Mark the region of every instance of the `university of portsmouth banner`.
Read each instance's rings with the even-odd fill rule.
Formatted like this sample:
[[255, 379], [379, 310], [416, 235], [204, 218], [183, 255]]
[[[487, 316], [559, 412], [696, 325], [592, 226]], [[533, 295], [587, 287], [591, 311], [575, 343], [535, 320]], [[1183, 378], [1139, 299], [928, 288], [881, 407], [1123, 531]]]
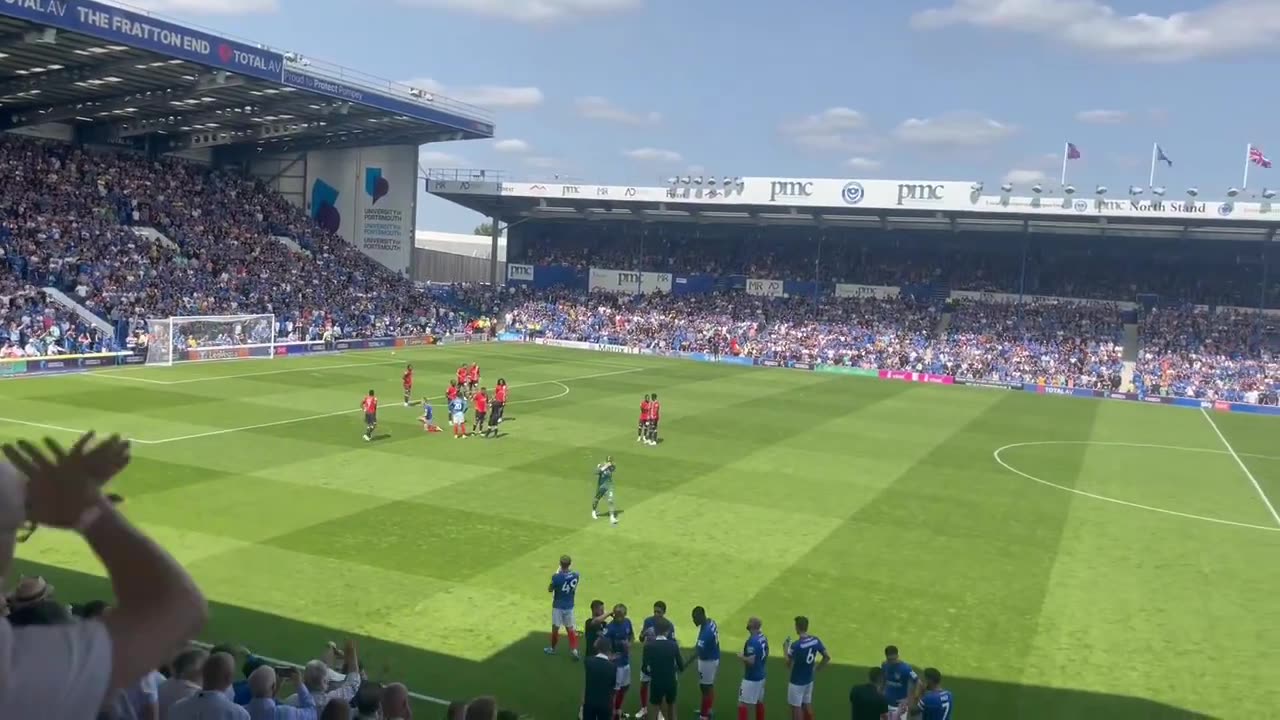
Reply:
[[409, 273], [414, 242], [416, 201], [417, 147], [409, 145], [309, 152], [307, 158], [308, 213], [324, 228], [337, 233], [369, 257], [395, 272], [405, 275]]
[[672, 276], [668, 273], [642, 272], [597, 268], [590, 268], [588, 279], [588, 290], [633, 294], [672, 293]]

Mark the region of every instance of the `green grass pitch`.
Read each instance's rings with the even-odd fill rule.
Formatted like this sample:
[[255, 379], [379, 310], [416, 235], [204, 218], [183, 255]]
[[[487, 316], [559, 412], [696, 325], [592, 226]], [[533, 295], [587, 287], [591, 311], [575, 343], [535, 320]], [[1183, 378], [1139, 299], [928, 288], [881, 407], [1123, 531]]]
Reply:
[[[592, 598], [628, 604], [637, 623], [656, 599], [667, 601], [681, 637], [693, 637], [689, 608], [701, 603], [720, 624], [724, 651], [716, 712], [733, 718], [746, 618], [759, 614], [777, 653], [795, 615], [806, 614], [836, 660], [818, 679], [814, 704], [820, 718], [847, 714], [847, 692], [893, 642], [910, 663], [940, 667], [963, 719], [1268, 717], [1275, 702], [1258, 683], [1280, 660], [1280, 532], [1260, 493], [1280, 500], [1280, 425], [1275, 420], [1150, 406], [899, 383], [517, 345], [448, 345], [400, 351], [148, 368], [0, 383], [0, 439], [68, 434], [77, 429], [123, 432], [136, 440], [134, 464], [116, 484], [129, 514], [188, 566], [214, 604], [208, 639], [242, 641], [263, 654], [305, 662], [329, 639], [356, 634], [372, 667], [431, 697], [458, 698], [493, 692], [505, 704], [546, 720], [573, 718], [581, 671], [564, 655], [543, 657], [551, 612], [546, 585], [559, 555], [569, 552], [582, 575], [579, 616]], [[440, 395], [459, 362], [479, 361], [487, 385], [504, 376], [513, 388], [503, 438], [459, 440], [420, 431], [419, 410], [400, 406], [401, 364], [413, 362], [420, 394]], [[67, 600], [106, 595], [100, 567], [77, 538], [45, 530], [20, 549], [20, 571], [48, 576]], [[616, 459], [621, 524], [590, 520], [595, 464], [611, 453]], [[639, 399], [649, 391], [662, 394], [664, 444], [650, 448], [634, 442]], [[371, 387], [382, 397], [380, 440], [364, 443], [358, 402]], [[776, 656], [768, 673], [769, 716], [785, 717], [785, 668]], [[697, 703], [691, 677], [680, 702], [689, 712]]]

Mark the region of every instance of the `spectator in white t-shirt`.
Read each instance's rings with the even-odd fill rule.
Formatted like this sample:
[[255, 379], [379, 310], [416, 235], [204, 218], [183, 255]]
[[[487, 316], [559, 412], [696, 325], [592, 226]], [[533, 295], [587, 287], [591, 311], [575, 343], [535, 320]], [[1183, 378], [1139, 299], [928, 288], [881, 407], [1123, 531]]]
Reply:
[[0, 621], [0, 717], [48, 720], [80, 720], [94, 717], [112, 692], [131, 687], [147, 673], [169, 659], [172, 650], [196, 635], [207, 617], [206, 603], [190, 578], [172, 558], [126, 520], [102, 492], [103, 485], [129, 464], [129, 444], [116, 436], [95, 445], [90, 432], [68, 451], [49, 440], [47, 451], [25, 441], [3, 449], [9, 463], [0, 463], [0, 576], [11, 562], [19, 530], [32, 523], [78, 533], [98, 556], [110, 576], [117, 602], [110, 613], [99, 619], [46, 626], [15, 627]]

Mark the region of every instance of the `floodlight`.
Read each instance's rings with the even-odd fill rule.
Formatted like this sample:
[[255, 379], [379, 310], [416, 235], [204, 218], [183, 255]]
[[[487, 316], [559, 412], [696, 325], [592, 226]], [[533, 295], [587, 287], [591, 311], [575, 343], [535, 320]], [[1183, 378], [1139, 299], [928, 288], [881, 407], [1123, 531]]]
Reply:
[[1129, 194], [1132, 196], [1138, 196], [1143, 194], [1144, 189], [1138, 186], [1134, 185], [1129, 187]]
[[1277, 193], [1275, 191], [1265, 187], [1261, 194], [1262, 198], [1269, 200], [1275, 198]]
[[1031, 186], [1032, 193], [1039, 194], [1043, 192], [1043, 186], [1038, 183]]
[[1076, 188], [1072, 185], [1067, 184], [1063, 188], [1063, 192], [1067, 195], [1072, 195], [1076, 192]]
[[1095, 193], [1100, 196], [1105, 195], [1108, 191], [1107, 186], [1103, 185], [1098, 185], [1095, 190]]
[[1162, 186], [1151, 187], [1151, 191], [1154, 195], [1163, 197], [1166, 193], [1166, 187]]
[[976, 182], [971, 185], [972, 192], [976, 193], [980, 193], [984, 188], [984, 182]]
[[1001, 185], [1002, 192], [1007, 193], [1011, 193], [1013, 189], [1013, 184], [1006, 182]]
[[1226, 193], [1228, 197], [1234, 197], [1238, 196], [1240, 192], [1241, 192], [1239, 188], [1233, 187], [1229, 187]]
[[1186, 190], [1187, 195], [1194, 198], [1198, 196], [1199, 192], [1198, 188], [1193, 186]]

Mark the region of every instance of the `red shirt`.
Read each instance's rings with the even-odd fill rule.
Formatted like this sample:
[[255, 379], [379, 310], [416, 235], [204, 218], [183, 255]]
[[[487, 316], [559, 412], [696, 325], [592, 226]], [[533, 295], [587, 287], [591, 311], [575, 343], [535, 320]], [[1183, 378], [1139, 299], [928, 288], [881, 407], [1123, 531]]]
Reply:
[[480, 378], [480, 371], [477, 365], [473, 365], [470, 370], [470, 380], [473, 382], [478, 382]]
[[403, 376], [403, 383], [406, 388], [411, 387], [413, 383], [413, 376], [412, 371], [406, 371]]
[[480, 413], [483, 413], [487, 411], [487, 396], [483, 393], [478, 393], [474, 398], [475, 410]]
[[457, 371], [457, 380], [459, 384], [465, 383], [467, 379], [467, 370], [464, 366]]
[[457, 398], [459, 392], [457, 386], [450, 385], [446, 393], [447, 399], [451, 401]]
[[495, 401], [498, 402], [505, 403], [507, 399], [507, 385], [498, 385], [495, 390]]
[[370, 396], [366, 396], [362, 402], [362, 406], [365, 413], [376, 413], [378, 401], [376, 397]]
[[640, 418], [642, 421], [646, 421], [650, 419], [651, 409], [651, 403], [648, 401], [642, 401], [640, 408]]
[[660, 414], [660, 405], [659, 401], [653, 401], [651, 404], [650, 413], [651, 419], [655, 421], [659, 420]]

